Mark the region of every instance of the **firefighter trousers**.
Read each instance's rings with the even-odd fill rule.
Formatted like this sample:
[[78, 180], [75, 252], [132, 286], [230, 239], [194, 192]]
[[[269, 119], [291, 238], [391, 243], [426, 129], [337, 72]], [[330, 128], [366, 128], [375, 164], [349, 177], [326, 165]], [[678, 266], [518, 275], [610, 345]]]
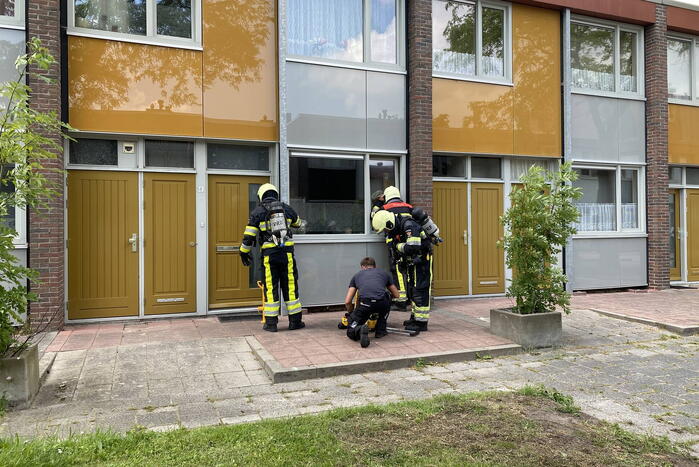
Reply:
[[410, 294], [412, 309], [412, 313], [416, 321], [428, 322], [430, 311], [431, 292], [432, 290], [433, 257], [431, 253], [420, 255], [420, 259], [409, 266]]
[[380, 299], [370, 300], [359, 298], [356, 308], [348, 315], [348, 321], [347, 336], [353, 340], [360, 340], [360, 328], [370, 318], [372, 314], [377, 314], [378, 318], [375, 330], [378, 332], [385, 332], [390, 308], [390, 299], [386, 296]]
[[392, 301], [396, 303], [407, 303], [409, 298], [408, 289], [408, 269], [402, 262], [396, 261], [391, 261], [390, 267], [390, 271], [392, 275], [393, 281], [399, 292], [399, 298], [393, 298]]
[[281, 306], [280, 295], [280, 287], [286, 306], [289, 316], [302, 312], [302, 306], [299, 295], [298, 286], [298, 273], [295, 259], [292, 251], [285, 251], [281, 248], [274, 248], [276, 249], [268, 254], [262, 254], [263, 265], [265, 302], [263, 310], [265, 316], [275, 317], [279, 315]]

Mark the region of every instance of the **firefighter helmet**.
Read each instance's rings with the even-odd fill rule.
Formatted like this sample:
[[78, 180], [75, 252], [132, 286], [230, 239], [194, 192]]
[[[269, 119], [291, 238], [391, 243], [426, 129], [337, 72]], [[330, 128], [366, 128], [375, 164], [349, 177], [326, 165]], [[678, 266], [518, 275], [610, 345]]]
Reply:
[[278, 192], [277, 188], [273, 185], [269, 183], [264, 183], [258, 190], [257, 195], [259, 200], [262, 201], [263, 197], [263, 195], [269, 191], [272, 191], [278, 194]]
[[401, 196], [399, 189], [394, 186], [388, 186], [384, 191], [384, 197], [385, 201], [388, 201], [392, 199], [398, 198], [402, 197]]
[[374, 230], [378, 232], [382, 232], [385, 230], [391, 230], [396, 226], [395, 218], [395, 214], [391, 212], [384, 210], [380, 210], [373, 216], [372, 221], [372, 226]]

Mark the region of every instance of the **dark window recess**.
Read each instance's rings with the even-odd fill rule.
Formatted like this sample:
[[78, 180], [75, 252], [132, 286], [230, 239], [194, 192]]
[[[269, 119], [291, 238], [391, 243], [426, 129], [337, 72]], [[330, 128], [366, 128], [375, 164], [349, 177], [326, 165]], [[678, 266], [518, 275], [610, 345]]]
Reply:
[[269, 171], [269, 147], [265, 146], [244, 146], [227, 144], [211, 143], [207, 143], [207, 164], [208, 168], [213, 169], [241, 170], [252, 170]]
[[471, 157], [471, 166], [472, 178], [481, 179], [501, 179], [501, 159], [485, 157]]
[[466, 178], [466, 159], [462, 157], [446, 156], [433, 156], [433, 176], [438, 177], [451, 177]]
[[69, 160], [71, 164], [96, 165], [118, 165], [117, 141], [104, 139], [78, 139], [70, 142], [69, 150], [70, 148]]
[[194, 168], [194, 142], [145, 140], [145, 147], [146, 166], [151, 167]]

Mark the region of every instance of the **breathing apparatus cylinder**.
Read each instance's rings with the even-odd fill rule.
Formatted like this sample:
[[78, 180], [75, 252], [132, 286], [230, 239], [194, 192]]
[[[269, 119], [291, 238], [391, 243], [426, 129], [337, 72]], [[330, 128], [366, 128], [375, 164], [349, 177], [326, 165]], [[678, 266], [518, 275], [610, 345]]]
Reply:
[[276, 200], [267, 205], [268, 213], [268, 226], [269, 230], [272, 235], [272, 241], [277, 245], [283, 245], [287, 239], [288, 227], [285, 212], [282, 203]]
[[415, 221], [419, 224], [432, 243], [437, 244], [443, 242], [443, 239], [439, 236], [440, 232], [439, 228], [429, 216], [420, 208], [414, 208], [412, 211], [412, 216]]

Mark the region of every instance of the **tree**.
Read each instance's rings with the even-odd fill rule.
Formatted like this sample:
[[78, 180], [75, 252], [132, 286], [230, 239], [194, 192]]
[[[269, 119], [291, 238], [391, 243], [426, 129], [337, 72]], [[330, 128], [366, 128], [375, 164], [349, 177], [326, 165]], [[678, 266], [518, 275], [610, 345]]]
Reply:
[[[45, 200], [54, 195], [55, 191], [43, 173], [47, 170], [42, 164], [42, 160], [53, 159], [63, 148], [51, 135], [61, 134], [64, 129], [69, 129], [68, 125], [61, 122], [55, 112], [42, 112], [30, 107], [31, 89], [26, 83], [27, 76], [52, 84], [46, 73], [57, 62], [37, 37], [27, 42], [28, 53], [16, 59], [17, 80], [0, 84], [0, 185], [14, 189], [0, 191], [0, 218], [6, 217], [12, 208], [37, 208], [45, 205]], [[37, 278], [36, 272], [18, 264], [16, 257], [12, 254], [13, 240], [18, 233], [12, 228], [2, 223], [0, 227], [0, 280], [3, 284], [0, 290], [0, 357], [12, 356], [22, 351], [31, 336], [25, 336], [23, 342], [17, 335], [15, 326], [23, 324], [22, 316], [27, 310], [28, 303], [36, 298], [27, 288], [26, 283]]]
[[500, 220], [507, 229], [503, 241], [498, 244], [506, 249], [506, 263], [513, 272], [512, 282], [507, 291], [507, 295], [516, 299], [515, 313], [526, 314], [554, 311], [557, 306], [562, 308], [567, 314], [570, 310], [570, 295], [565, 288], [567, 278], [557, 263], [557, 257], [569, 238], [578, 231], [573, 225], [578, 219], [579, 213], [573, 202], [582, 196], [581, 190], [570, 185], [578, 176], [572, 169], [570, 163], [564, 163], [558, 171], [548, 172], [537, 166], [532, 166], [521, 178], [523, 185], [514, 188], [510, 196], [511, 206]]

